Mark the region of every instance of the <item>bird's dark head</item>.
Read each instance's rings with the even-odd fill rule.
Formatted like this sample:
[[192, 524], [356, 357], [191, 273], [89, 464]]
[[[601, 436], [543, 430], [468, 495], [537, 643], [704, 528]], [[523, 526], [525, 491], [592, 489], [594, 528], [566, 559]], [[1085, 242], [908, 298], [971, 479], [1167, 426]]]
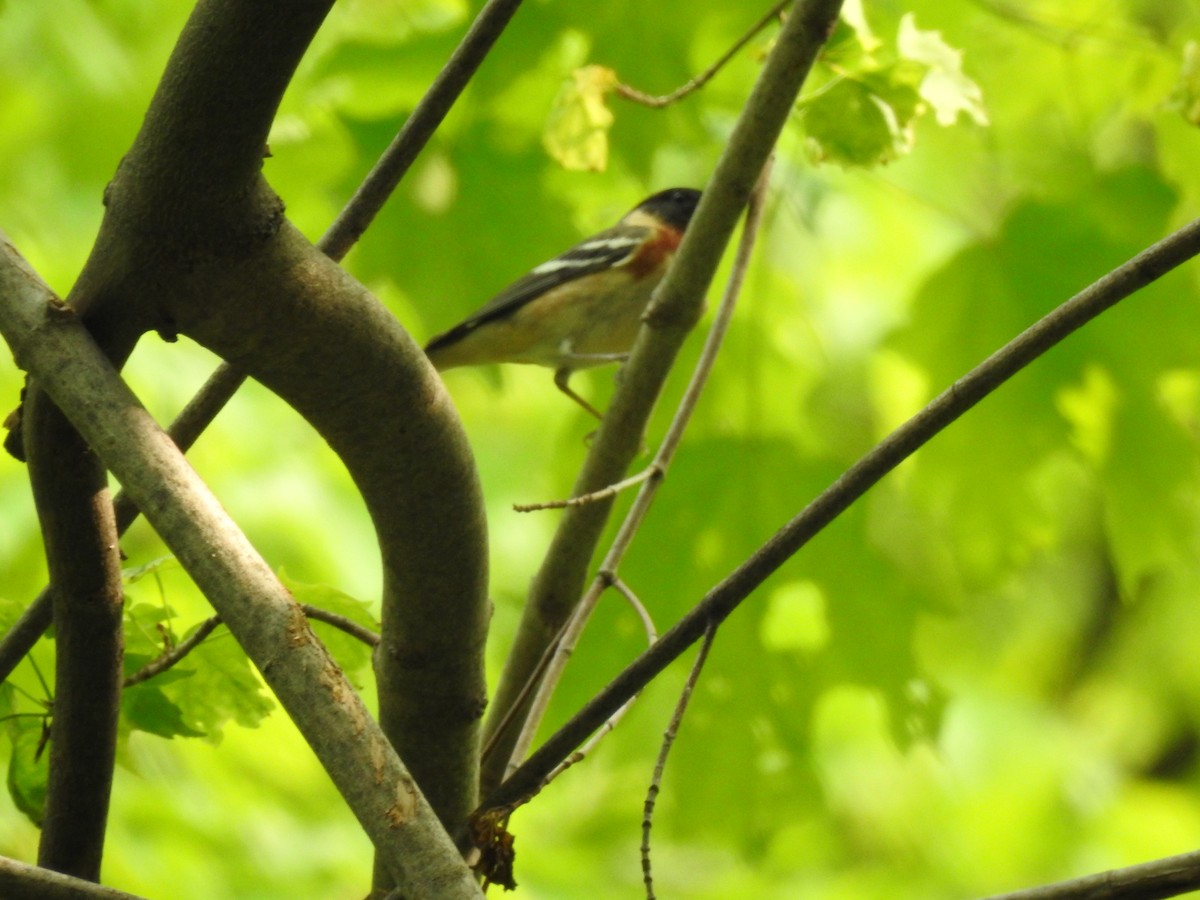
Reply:
[[673, 188], [656, 193], [639, 204], [637, 209], [651, 214], [682, 231], [687, 228], [701, 196], [701, 191], [689, 188]]

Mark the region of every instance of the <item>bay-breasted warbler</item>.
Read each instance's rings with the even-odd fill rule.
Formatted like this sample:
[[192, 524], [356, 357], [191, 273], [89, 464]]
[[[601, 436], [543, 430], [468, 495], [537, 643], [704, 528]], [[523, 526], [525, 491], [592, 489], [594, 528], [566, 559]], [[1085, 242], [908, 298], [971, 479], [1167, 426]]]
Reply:
[[568, 386], [573, 370], [625, 360], [632, 346], [652, 292], [664, 276], [700, 198], [699, 190], [675, 187], [652, 195], [623, 216], [615, 226], [589, 237], [515, 281], [464, 321], [431, 339], [424, 350], [438, 370], [467, 365], [510, 362], [543, 365], [555, 370], [555, 385], [599, 419], [601, 413]]

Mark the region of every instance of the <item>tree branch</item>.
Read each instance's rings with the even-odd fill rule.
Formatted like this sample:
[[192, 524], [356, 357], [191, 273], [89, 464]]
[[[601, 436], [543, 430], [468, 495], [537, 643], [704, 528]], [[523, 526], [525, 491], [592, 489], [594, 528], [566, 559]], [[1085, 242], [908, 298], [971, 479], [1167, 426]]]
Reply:
[[[487, 700], [482, 658], [486, 632], [486, 531], [477, 473], [452, 403], [423, 354], [384, 307], [305, 240], [282, 216], [282, 205], [258, 172], [263, 141], [284, 86], [331, 0], [279, 4], [202, 0], [182, 34], [137, 139], [108, 188], [106, 217], [84, 274], [88, 327], [123, 338], [146, 328], [187, 334], [277, 393], [310, 422], [347, 465], [372, 517], [383, 555], [383, 638], [376, 660], [382, 723], [444, 821], [457, 828], [478, 800], [478, 726]], [[203, 138], [208, 131], [221, 133], [216, 151]], [[217, 150], [229, 161], [209, 159]]]
[[717, 73], [761, 31], [773, 20], [779, 18], [785, 9], [791, 4], [791, 0], [782, 0], [777, 3], [753, 25], [715, 62], [707, 69], [678, 88], [665, 95], [655, 96], [622, 83], [616, 85], [615, 90], [618, 95], [630, 101], [654, 108], [659, 108], [671, 105], [706, 85]]
[[123, 653], [122, 586], [115, 525], [105, 469], [48, 397], [36, 389], [29, 392], [24, 429], [28, 470], [41, 527], [51, 583], [57, 642], [48, 785], [38, 857], [40, 866], [91, 881], [99, 880], [115, 759]]
[[1051, 312], [965, 375], [861, 459], [805, 507], [750, 558], [716, 586], [651, 648], [642, 654], [544, 744], [492, 795], [484, 808], [510, 805], [536, 788], [547, 773], [585, 739], [587, 735], [702, 636], [711, 623], [719, 623], [798, 550], [894, 468], [1020, 370], [1113, 305], [1200, 253], [1200, 223], [1199, 219], [1157, 243], [1109, 273]]
[[[339, 262], [372, 222], [480, 66], [522, 0], [489, 0], [435, 81], [393, 141], [316, 246], [334, 260]], [[168, 429], [175, 443], [186, 452], [243, 384], [247, 375], [228, 362], [222, 363]], [[0, 641], [0, 682], [5, 681], [53, 621], [49, 590], [42, 591]], [[122, 493], [115, 499], [118, 531], [123, 534], [139, 513]]]
[[312, 632], [295, 602], [181, 455], [124, 384], [76, 316], [39, 281], [5, 238], [0, 244], [0, 328], [19, 365], [31, 373], [121, 483], [225, 621], [309, 743], [400, 885], [413, 897], [478, 897], [478, 886], [419, 789], [345, 677]]
[[144, 898], [73, 877], [6, 858], [0, 856], [0, 895], [11, 900], [144, 900]]
[[571, 656], [591, 615], [608, 586], [620, 587], [619, 567], [646, 517], [689, 423], [720, 351], [747, 273], [760, 225], [771, 166], [769, 161], [761, 173], [750, 201], [743, 230], [730, 275], [699, 358], [681, 400], [639, 491], [601, 563], [597, 574], [573, 612], [563, 632], [553, 643], [553, 655], [545, 669], [537, 672], [538, 688], [531, 702], [525, 724], [514, 748], [509, 770], [514, 769], [524, 758]]
[[984, 900], [1153, 900], [1189, 893], [1200, 888], [1200, 850], [1182, 854], [1124, 868], [1111, 870], [1096, 874], [989, 897]]
[[693, 692], [709, 654], [716, 635], [715, 625], [706, 630], [693, 665], [686, 680], [663, 738], [643, 807], [641, 858], [647, 900], [655, 900], [653, 884], [651, 848], [651, 835], [654, 812], [668, 756], [680, 728]]
[[[804, 79], [837, 18], [841, 0], [797, 0], [758, 79], [684, 237], [675, 261], [656, 291], [612, 401], [571, 494], [575, 496], [595, 492], [621, 479], [639, 448], [653, 405], [687, 334], [702, 314], [703, 298], [756, 181], [791, 111]], [[487, 735], [490, 742], [507, 710], [514, 706], [546, 649], [580, 600], [589, 564], [612, 507], [611, 499], [565, 510], [542, 567], [537, 574], [495, 698]], [[482, 776], [485, 796], [501, 781], [517, 737], [522, 711], [496, 743], [497, 751], [487, 762]]]

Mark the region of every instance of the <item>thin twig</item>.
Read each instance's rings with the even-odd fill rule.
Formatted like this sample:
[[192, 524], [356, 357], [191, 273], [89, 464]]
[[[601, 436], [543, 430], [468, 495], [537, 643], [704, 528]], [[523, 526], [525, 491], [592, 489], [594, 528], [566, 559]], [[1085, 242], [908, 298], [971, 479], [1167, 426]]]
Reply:
[[619, 493], [653, 478], [661, 478], [664, 474], [654, 462], [636, 474], [599, 490], [563, 500], [555, 500], [529, 504], [514, 504], [513, 509], [517, 512], [527, 512], [566, 508], [598, 502], [614, 497]]
[[[125, 679], [123, 687], [128, 688], [143, 682], [164, 672], [176, 665], [204, 641], [221, 622], [221, 617], [214, 615], [204, 620], [192, 635], [159, 656]], [[381, 642], [379, 635], [344, 616], [307, 604], [298, 604], [307, 618], [318, 620], [330, 625], [374, 648]]]
[[1107, 900], [1144, 900], [1172, 897], [1200, 889], [1200, 850], [1186, 853], [1149, 862], [1013, 892], [990, 896], [984, 900], [1088, 900], [1101, 897]]
[[[631, 708], [636, 698], [631, 698], [601, 725], [591, 737], [567, 760], [548, 774], [537, 790], [542, 790], [569, 768], [587, 758], [607, 735], [612, 733]], [[657, 639], [657, 630], [649, 611], [624, 582], [614, 577], [608, 582], [631, 606], [640, 618], [647, 637], [648, 644], [653, 644]]]
[[521, 0], [489, 0], [481, 10], [464, 37], [378, 162], [359, 187], [343, 211], [325, 233], [318, 246], [334, 260], [340, 260], [362, 234], [390, 196], [484, 60], [520, 5]]
[[[514, 769], [527, 752], [572, 651], [606, 587], [616, 583], [619, 566], [645, 517], [681, 440], [714, 365], [742, 289], [759, 228], [771, 164], [769, 157], [753, 192], [728, 283], [690, 380], [661, 445], [647, 471], [658, 473], [659, 477], [645, 481], [620, 527], [596, 577], [588, 588], [559, 639], [552, 645], [554, 652], [544, 672], [535, 672], [529, 679], [538, 682], [537, 690], [510, 759], [509, 768]], [[613, 730], [607, 724], [602, 735]]]
[[625, 582], [613, 575], [608, 575], [611, 585], [627, 602], [638, 616], [642, 624], [647, 637], [648, 644], [652, 644], [658, 639], [658, 633], [652, 617], [648, 609]]
[[203, 620], [194, 633], [169, 650], [165, 652], [129, 676], [124, 680], [123, 687], [128, 688], [141, 683], [170, 669], [181, 661], [213, 632], [221, 622], [221, 618], [215, 615]]
[[1112, 306], [1200, 253], [1200, 220], [1196, 220], [1138, 254], [1055, 309], [966, 374], [858, 461], [708, 594], [655, 644], [634, 661], [532, 755], [492, 795], [482, 808], [512, 805], [541, 782], [546, 774], [615, 710], [625, 703], [702, 636], [710, 623], [723, 621], [770, 575], [846, 509], [907, 458], [1022, 369]]
[[702, 87], [709, 81], [747, 44], [772, 21], [780, 17], [793, 0], [781, 0], [745, 33], [731, 48], [706, 70], [669, 94], [658, 96], [648, 94], [619, 82], [615, 89], [619, 96], [631, 101], [654, 108], [661, 108], [676, 102]]
[[[513, 16], [521, 0], [492, 0], [482, 9], [445, 66], [348, 203], [315, 246], [335, 261], [340, 261], [368, 227], [428, 141]], [[171, 425], [167, 433], [185, 453], [244, 383], [247, 375], [232, 363], [222, 362]], [[5, 681], [51, 624], [52, 606], [48, 587], [38, 595], [0, 641], [0, 682]], [[138, 517], [138, 511], [122, 492], [113, 500], [120, 535]]]
[[338, 629], [373, 648], [377, 647], [381, 640], [380, 635], [366, 627], [359, 624], [346, 617], [303, 602], [300, 606], [306, 617], [320, 621]]
[[539, 660], [513, 701], [499, 720], [495, 729], [484, 741], [481, 750], [481, 761], [486, 761], [495, 750], [507, 729], [541, 680], [570, 624], [569, 619], [560, 627], [558, 632], [547, 645]]
[[655, 900], [653, 885], [650, 842], [653, 816], [668, 756], [677, 735], [690, 700], [716, 635], [716, 626], [711, 624], [706, 631], [695, 660], [683, 687], [661, 745], [651, 781], [644, 804], [642, 828], [641, 860], [647, 900]]

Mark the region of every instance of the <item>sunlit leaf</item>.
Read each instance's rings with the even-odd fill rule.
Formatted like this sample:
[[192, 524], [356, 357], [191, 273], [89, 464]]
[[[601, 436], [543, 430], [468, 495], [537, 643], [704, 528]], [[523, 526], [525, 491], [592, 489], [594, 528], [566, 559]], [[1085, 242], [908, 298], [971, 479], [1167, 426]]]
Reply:
[[922, 63], [927, 69], [919, 87], [920, 95], [934, 110], [938, 123], [944, 126], [954, 125], [961, 113], [966, 113], [977, 125], [988, 125], [988, 118], [983, 103], [982, 91], [978, 84], [963, 73], [963, 52], [948, 45], [938, 31], [923, 31], [916, 26], [914, 14], [908, 13], [901, 18], [897, 46], [900, 57]]
[[1200, 44], [1193, 40], [1185, 43], [1178, 79], [1167, 101], [1168, 108], [1175, 110], [1187, 121], [1194, 126], [1200, 126]]
[[603, 171], [608, 165], [608, 133], [615, 118], [607, 103], [607, 95], [617, 86], [616, 72], [602, 66], [592, 65], [577, 69], [563, 86], [547, 119], [543, 139], [547, 152], [565, 168], [580, 171]]

